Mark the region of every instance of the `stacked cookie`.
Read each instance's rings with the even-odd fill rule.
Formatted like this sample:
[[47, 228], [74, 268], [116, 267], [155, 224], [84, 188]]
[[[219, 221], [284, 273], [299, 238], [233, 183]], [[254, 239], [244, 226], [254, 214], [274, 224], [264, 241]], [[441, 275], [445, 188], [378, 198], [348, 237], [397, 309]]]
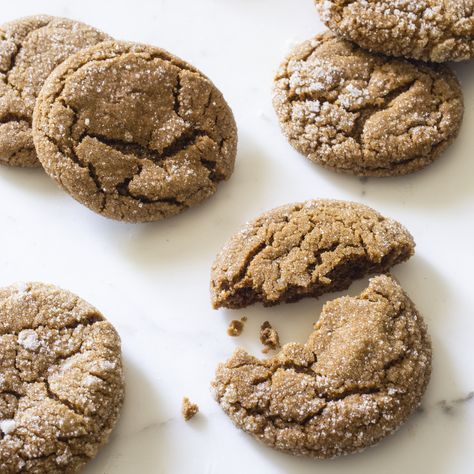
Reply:
[[397, 56], [438, 63], [452, 61], [463, 61], [474, 58], [474, 3], [470, 0], [419, 0], [415, 2], [410, 0], [333, 0], [315, 0], [323, 20], [332, 31], [368, 50], [375, 51], [392, 56]]
[[222, 95], [209, 79], [191, 65], [156, 47], [115, 41], [106, 35], [78, 22], [51, 17], [42, 16], [23, 19], [7, 24], [0, 30], [1, 38], [0, 49], [2, 80], [0, 95], [0, 154], [3, 163], [15, 166], [41, 166], [67, 192], [78, 201], [98, 213], [111, 218], [133, 222], [155, 221], [180, 212], [206, 199], [216, 191], [218, 183], [232, 174], [236, 153], [237, 133], [233, 115]]
[[36, 153], [33, 141], [32, 120], [36, 100], [44, 83], [54, 68], [70, 56], [80, 50], [111, 39], [108, 35], [82, 23], [64, 18], [58, 18], [47, 16], [35, 16], [14, 21], [0, 27], [0, 71], [1, 75], [0, 90], [0, 163], [12, 166], [31, 167], [41, 166]]
[[317, 163], [335, 171], [363, 176], [384, 176], [403, 175], [423, 168], [440, 156], [458, 134], [463, 118], [463, 95], [458, 81], [452, 71], [445, 65], [425, 63], [413, 60], [434, 61], [465, 60], [474, 56], [474, 4], [470, 2], [427, 0], [416, 2], [405, 0], [394, 2], [381, 0], [361, 1], [316, 1], [323, 20], [332, 31], [319, 35], [297, 47], [284, 61], [275, 77], [274, 106], [283, 130], [289, 141], [298, 151]]

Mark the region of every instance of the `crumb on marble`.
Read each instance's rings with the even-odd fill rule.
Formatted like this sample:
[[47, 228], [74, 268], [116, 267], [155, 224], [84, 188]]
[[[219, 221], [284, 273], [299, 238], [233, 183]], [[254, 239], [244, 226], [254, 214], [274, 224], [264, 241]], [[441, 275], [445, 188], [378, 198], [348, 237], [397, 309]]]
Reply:
[[279, 348], [280, 344], [278, 332], [274, 329], [268, 321], [266, 321], [261, 325], [260, 332], [260, 339], [261, 343], [265, 346], [262, 352], [267, 354], [271, 350], [275, 350]]
[[191, 402], [188, 397], [183, 397], [182, 406], [182, 414], [185, 421], [188, 421], [192, 418], [199, 412], [199, 408], [197, 404]]
[[243, 331], [244, 328], [244, 324], [247, 319], [244, 315], [240, 320], [231, 320], [227, 329], [227, 334], [232, 337], [237, 337], [241, 335]]

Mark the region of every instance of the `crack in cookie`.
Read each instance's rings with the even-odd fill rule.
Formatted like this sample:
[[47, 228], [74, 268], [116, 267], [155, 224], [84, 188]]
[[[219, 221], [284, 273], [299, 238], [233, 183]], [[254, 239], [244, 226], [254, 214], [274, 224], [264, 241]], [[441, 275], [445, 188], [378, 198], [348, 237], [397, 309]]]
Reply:
[[316, 163], [336, 171], [363, 176], [387, 176], [407, 174], [420, 169], [434, 161], [451, 143], [459, 132], [464, 111], [462, 90], [454, 74], [446, 66], [426, 65], [370, 53], [347, 41], [337, 38], [331, 33], [325, 33], [298, 46], [282, 64], [275, 79], [273, 103], [284, 133], [293, 147]]
[[347, 288], [355, 280], [368, 274], [385, 272], [394, 265], [408, 259], [414, 252], [414, 241], [410, 234], [401, 224], [386, 218], [367, 206], [349, 202], [330, 200], [314, 200], [299, 204], [292, 204], [269, 211], [248, 224], [227, 243], [216, 258], [211, 271], [211, 299], [214, 307], [241, 308], [259, 301], [266, 305], [295, 301], [307, 296], [317, 297], [322, 294]]
[[207, 78], [190, 65], [155, 47], [127, 43], [107, 42], [75, 55], [55, 70], [46, 83], [37, 101], [34, 116], [34, 138], [39, 157], [46, 171], [74, 198], [96, 212], [115, 219], [137, 222], [158, 220], [181, 211], [204, 200], [215, 192], [219, 182], [229, 178], [233, 170], [237, 142], [236, 128], [232, 113], [221, 94]]
[[357, 452], [375, 444], [398, 428], [418, 406], [429, 380], [431, 369], [431, 345], [424, 321], [400, 286], [390, 276], [382, 275], [371, 279], [368, 288], [356, 297], [343, 297], [326, 303], [310, 337], [305, 344], [287, 343], [276, 356], [262, 361], [238, 348], [228, 361], [218, 366], [212, 386], [218, 403], [237, 426], [272, 448], [293, 454], [325, 458]]
[[0, 350], [2, 354], [0, 365], [0, 471], [4, 473], [29, 472], [77, 472], [84, 463], [95, 456], [98, 450], [107, 440], [117, 420], [123, 399], [123, 381], [120, 340], [115, 330], [95, 308], [73, 294], [50, 285], [38, 283], [29, 283], [0, 289]]

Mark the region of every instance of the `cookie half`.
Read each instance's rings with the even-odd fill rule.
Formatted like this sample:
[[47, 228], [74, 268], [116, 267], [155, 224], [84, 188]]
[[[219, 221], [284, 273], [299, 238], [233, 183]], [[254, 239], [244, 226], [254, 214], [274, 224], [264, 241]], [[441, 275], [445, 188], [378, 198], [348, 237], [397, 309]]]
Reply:
[[287, 205], [271, 210], [245, 225], [238, 233], [234, 235], [217, 256], [211, 271], [211, 298], [213, 307], [241, 308], [259, 301], [266, 305], [295, 301], [308, 296], [316, 297], [322, 294], [347, 288], [355, 280], [368, 274], [385, 272], [394, 265], [404, 261], [413, 255], [415, 244], [409, 232], [398, 222], [384, 217], [369, 207], [351, 202], [322, 199]]
[[435, 62], [460, 61], [467, 60], [474, 57], [474, 2], [470, 0], [349, 0], [315, 0], [322, 19], [331, 30], [349, 40], [353, 41], [363, 48], [391, 55]]
[[34, 140], [40, 161], [48, 174], [74, 198], [94, 211], [107, 217], [132, 222], [155, 221], [180, 212], [213, 195], [219, 182], [231, 177], [236, 153], [237, 133], [233, 114], [219, 91], [203, 74], [187, 63], [156, 47], [120, 42], [106, 42], [70, 57], [51, 74], [38, 97], [34, 113]]
[[357, 452], [375, 444], [398, 428], [417, 407], [429, 381], [431, 369], [431, 345], [424, 322], [414, 305], [396, 282], [390, 276], [378, 276], [371, 280], [368, 288], [357, 297], [343, 297], [326, 303], [311, 335], [305, 344], [292, 343], [285, 345], [279, 354], [269, 360], [259, 360], [239, 348], [227, 362], [218, 367], [213, 385], [217, 401], [235, 424], [270, 447], [292, 454], [326, 458]]
[[432, 66], [384, 56], [368, 52], [349, 42], [338, 38], [328, 32], [298, 46], [284, 61], [275, 78], [273, 103], [284, 133], [295, 149], [315, 162], [336, 171], [363, 176], [387, 176], [402, 175], [416, 171], [430, 164], [444, 151], [457, 135], [461, 126], [464, 108], [461, 88], [453, 72], [445, 66]]
[[124, 393], [120, 340], [113, 326], [93, 307], [68, 291], [40, 283], [29, 283], [0, 289], [0, 472], [5, 473], [29, 472], [54, 473], [75, 473], [89, 460], [95, 457], [100, 447], [106, 443], [119, 415]]
[[12, 21], [0, 27], [0, 164], [28, 167], [40, 166], [34, 147], [31, 130], [32, 116], [36, 98], [44, 82], [54, 68], [72, 54], [110, 38], [109, 36], [91, 27], [77, 21], [49, 16], [33, 16]]

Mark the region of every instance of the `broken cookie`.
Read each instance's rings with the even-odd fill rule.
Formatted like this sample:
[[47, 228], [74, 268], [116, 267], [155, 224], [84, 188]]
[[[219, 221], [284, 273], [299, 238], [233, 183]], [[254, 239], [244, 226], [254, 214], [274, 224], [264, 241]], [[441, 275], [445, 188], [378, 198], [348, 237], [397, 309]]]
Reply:
[[219, 365], [213, 385], [217, 401], [236, 425], [272, 448], [293, 454], [325, 458], [357, 452], [375, 444], [398, 428], [418, 406], [429, 380], [431, 369], [431, 343], [423, 320], [414, 305], [398, 284], [389, 276], [382, 275], [371, 279], [368, 288], [356, 297], [343, 297], [326, 303], [314, 330], [306, 344], [289, 343], [275, 357], [265, 360], [256, 358], [239, 348], [226, 363]]
[[237, 132], [232, 112], [221, 94], [209, 79], [191, 65], [156, 47], [122, 42], [106, 42], [71, 56], [50, 75], [37, 99], [33, 120], [34, 140], [39, 159], [48, 174], [75, 199], [97, 213], [110, 218], [132, 222], [155, 221], [178, 213], [201, 202], [215, 193], [218, 184], [232, 174], [236, 154]]
[[354, 280], [372, 273], [383, 273], [396, 264], [404, 261], [413, 255], [415, 243], [409, 232], [398, 222], [384, 217], [369, 207], [351, 202], [322, 199], [287, 205], [270, 211], [244, 226], [242, 230], [233, 236], [218, 255], [211, 270], [211, 299], [214, 308], [241, 308], [259, 301], [266, 305], [295, 301], [307, 296], [317, 297], [322, 294], [347, 288]]
[[0, 289], [0, 472], [7, 474], [20, 472], [31, 473], [75, 473], [88, 461], [95, 457], [100, 447], [106, 443], [119, 415], [124, 395], [120, 339], [114, 328], [95, 308], [71, 293], [53, 286], [39, 283], [28, 283]]

